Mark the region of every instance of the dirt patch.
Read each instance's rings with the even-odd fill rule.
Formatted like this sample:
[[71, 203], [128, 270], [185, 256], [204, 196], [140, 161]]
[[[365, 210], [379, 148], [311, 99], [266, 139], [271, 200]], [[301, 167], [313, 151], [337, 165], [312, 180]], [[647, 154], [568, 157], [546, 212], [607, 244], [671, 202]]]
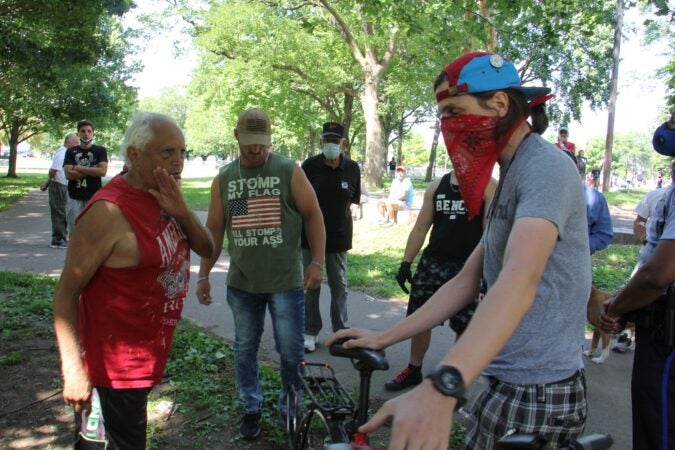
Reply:
[[[67, 413], [61, 394], [59, 375], [59, 363], [53, 338], [49, 337], [26, 339], [5, 339], [1, 339], [3, 360], [0, 369], [0, 448], [15, 449], [25, 449], [46, 448], [61, 449], [72, 448], [72, 416]], [[27, 325], [34, 331], [33, 335], [51, 334], [46, 324], [32, 323]]]
[[[68, 412], [62, 398], [58, 353], [52, 338], [42, 338], [12, 343], [1, 338], [3, 361], [8, 361], [7, 355], [12, 355], [11, 361], [0, 364], [0, 448], [15, 450], [43, 448], [58, 450], [72, 448], [74, 437], [73, 414]], [[228, 415], [197, 414], [196, 418], [188, 420], [181, 411], [180, 395], [175, 396], [171, 383], [165, 383], [154, 388], [150, 396], [148, 412], [149, 422], [149, 434], [148, 447], [160, 449], [220, 449], [273, 450], [286, 448], [274, 443], [275, 437], [278, 441], [278, 430], [265, 429], [259, 439], [253, 442], [238, 440], [238, 428], [228, 423]], [[176, 411], [170, 416], [166, 406], [175, 397], [179, 403]]]

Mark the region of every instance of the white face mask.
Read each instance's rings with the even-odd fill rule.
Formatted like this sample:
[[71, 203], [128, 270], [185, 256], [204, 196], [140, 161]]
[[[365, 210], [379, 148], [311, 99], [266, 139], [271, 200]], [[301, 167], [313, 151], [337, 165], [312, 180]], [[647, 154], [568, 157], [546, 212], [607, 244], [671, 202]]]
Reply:
[[325, 143], [323, 144], [323, 148], [322, 150], [325, 157], [330, 160], [336, 159], [340, 154], [340, 146], [339, 144], [331, 143]]

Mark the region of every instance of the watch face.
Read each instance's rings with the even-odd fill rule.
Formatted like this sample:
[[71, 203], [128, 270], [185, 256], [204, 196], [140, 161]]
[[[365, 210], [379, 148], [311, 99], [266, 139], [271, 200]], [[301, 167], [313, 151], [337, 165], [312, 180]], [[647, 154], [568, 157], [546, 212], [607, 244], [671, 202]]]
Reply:
[[441, 381], [442, 384], [449, 390], [453, 390], [457, 388], [457, 380], [455, 376], [451, 373], [446, 371], [442, 373], [440, 377]]

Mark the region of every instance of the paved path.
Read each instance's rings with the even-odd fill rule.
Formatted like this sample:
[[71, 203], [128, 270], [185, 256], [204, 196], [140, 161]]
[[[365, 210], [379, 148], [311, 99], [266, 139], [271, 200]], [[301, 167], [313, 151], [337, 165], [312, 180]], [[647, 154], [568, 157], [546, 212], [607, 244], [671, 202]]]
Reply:
[[[47, 193], [35, 190], [6, 210], [0, 213], [0, 270], [7, 271], [39, 273], [59, 276], [66, 251], [47, 247], [50, 241], [50, 223]], [[589, 414], [586, 432], [610, 432], [619, 443], [612, 448], [619, 449], [630, 449], [630, 403], [629, 386], [632, 363], [632, 353], [624, 354], [612, 354], [604, 365], [593, 364], [586, 359], [589, 391]], [[225, 284], [228, 260], [223, 256], [213, 271], [212, 280], [214, 303], [208, 307], [200, 306], [195, 299], [193, 282], [183, 315], [205, 329], [231, 340], [233, 336], [233, 324], [231, 315], [225, 301]], [[401, 320], [405, 314], [405, 302], [372, 297], [362, 292], [349, 291], [350, 325], [374, 329], [384, 329]], [[392, 369], [385, 373], [376, 373], [373, 379], [372, 397], [384, 399], [392, 396], [384, 390], [382, 385], [408, 363], [408, 344], [401, 343], [386, 350]], [[454, 333], [447, 327], [439, 327], [434, 331], [430, 349], [425, 358], [425, 368], [430, 368], [440, 360], [454, 340]], [[315, 353], [311, 354], [307, 359], [317, 361], [328, 361], [336, 370], [340, 379], [349, 383], [356, 383], [355, 373], [347, 361], [330, 357], [325, 347], [320, 345]], [[272, 359], [276, 359], [270, 324], [268, 319], [262, 343], [263, 352]], [[329, 296], [327, 286], [323, 287], [321, 300], [322, 314], [326, 321], [329, 317]], [[470, 393], [473, 397], [484, 385], [480, 380], [471, 387]], [[193, 255], [192, 276], [196, 279], [199, 258]], [[321, 343], [328, 335], [324, 331], [320, 337]], [[366, 213], [366, 220], [372, 216], [373, 210]], [[200, 217], [204, 220], [206, 215], [200, 211]], [[375, 208], [371, 203], [368, 208]]]

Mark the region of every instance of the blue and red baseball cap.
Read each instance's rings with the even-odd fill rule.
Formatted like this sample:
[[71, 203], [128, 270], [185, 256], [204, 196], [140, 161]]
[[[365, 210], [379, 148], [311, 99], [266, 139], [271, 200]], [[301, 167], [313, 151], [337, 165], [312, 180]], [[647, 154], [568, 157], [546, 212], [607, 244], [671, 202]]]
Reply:
[[546, 87], [524, 87], [519, 75], [513, 63], [505, 59], [501, 55], [482, 52], [472, 52], [464, 55], [450, 63], [444, 70], [448, 77], [449, 89], [436, 93], [437, 102], [452, 96], [500, 90], [511, 88], [522, 92], [528, 101], [540, 98], [550, 93], [551, 89]]

